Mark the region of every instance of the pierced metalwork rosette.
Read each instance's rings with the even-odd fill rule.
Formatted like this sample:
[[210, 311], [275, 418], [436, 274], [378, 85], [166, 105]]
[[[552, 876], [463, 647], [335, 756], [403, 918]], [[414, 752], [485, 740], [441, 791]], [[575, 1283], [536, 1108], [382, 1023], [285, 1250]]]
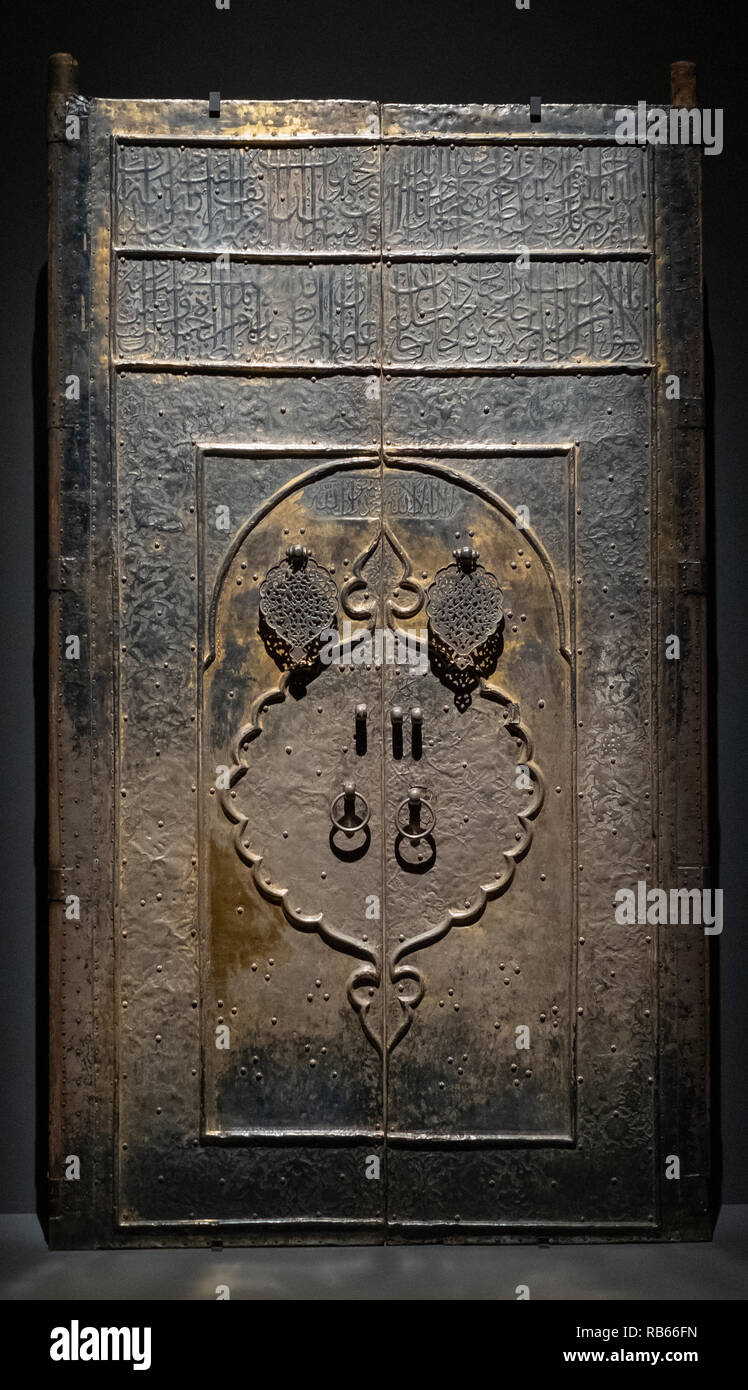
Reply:
[[286, 559], [269, 569], [260, 589], [260, 611], [261, 619], [294, 666], [309, 666], [316, 657], [323, 631], [337, 624], [338, 590], [328, 571], [314, 561], [306, 547], [295, 545], [288, 548]]
[[495, 576], [478, 564], [478, 551], [466, 545], [453, 552], [455, 563], [438, 571], [427, 592], [427, 612], [433, 637], [457, 668], [464, 669], [472, 665], [478, 654], [488, 641], [496, 635], [503, 619], [503, 594]]

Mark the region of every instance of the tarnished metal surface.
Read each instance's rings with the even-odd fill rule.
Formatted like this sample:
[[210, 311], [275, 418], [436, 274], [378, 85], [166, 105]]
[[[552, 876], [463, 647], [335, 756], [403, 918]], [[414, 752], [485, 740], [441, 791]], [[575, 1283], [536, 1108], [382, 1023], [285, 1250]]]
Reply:
[[[667, 414], [657, 381], [679, 353], [690, 396], [699, 397], [698, 171], [691, 153], [617, 146], [612, 108], [549, 106], [532, 126], [525, 108], [380, 108], [370, 103], [223, 103], [218, 120], [200, 102], [90, 102], [53, 97], [52, 518], [61, 556], [79, 556], [77, 581], [53, 601], [54, 728], [60, 762], [53, 816], [67, 893], [82, 893], [80, 921], [51, 920], [55, 997], [52, 1239], [56, 1244], [331, 1241], [703, 1236], [707, 1231], [704, 937], [615, 923], [615, 892], [638, 879], [663, 883], [706, 862], [697, 760], [702, 738], [698, 654], [675, 674], [661, 658], [662, 634], [702, 622], [700, 596], [675, 593], [678, 562], [701, 557], [700, 433]], [[664, 1156], [681, 1144], [686, 1180], [664, 1182]], [[76, 668], [59, 657], [64, 635], [82, 630]], [[81, 399], [68, 400], [63, 383], [80, 361]], [[67, 1154], [82, 1155], [81, 1181], [63, 1182]], [[690, 276], [688, 304], [672, 286], [677, 273]], [[79, 139], [65, 139], [68, 115], [80, 117]]]

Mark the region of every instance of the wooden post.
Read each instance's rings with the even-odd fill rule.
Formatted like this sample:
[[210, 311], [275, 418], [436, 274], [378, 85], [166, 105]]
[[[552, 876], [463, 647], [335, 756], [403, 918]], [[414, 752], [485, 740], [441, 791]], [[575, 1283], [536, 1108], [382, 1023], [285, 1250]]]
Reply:
[[78, 94], [78, 63], [72, 55], [65, 53], [56, 53], [51, 55], [48, 61], [48, 89], [50, 93], [65, 96], [70, 96]]
[[696, 80], [696, 64], [690, 61], [677, 61], [671, 64], [670, 71], [671, 95], [671, 107], [693, 109], [696, 104], [695, 84]]

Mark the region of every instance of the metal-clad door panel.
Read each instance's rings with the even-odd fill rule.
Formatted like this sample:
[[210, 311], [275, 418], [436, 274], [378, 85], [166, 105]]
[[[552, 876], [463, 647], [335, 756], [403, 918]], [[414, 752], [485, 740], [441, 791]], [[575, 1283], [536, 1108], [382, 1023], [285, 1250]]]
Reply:
[[[360, 1025], [379, 1033], [378, 1002], [369, 997], [372, 980], [378, 980], [381, 955], [381, 916], [369, 921], [363, 913], [367, 895], [381, 898], [381, 785], [378, 740], [369, 754], [361, 740], [380, 725], [380, 681], [372, 672], [356, 675], [337, 662], [319, 661], [340, 629], [338, 614], [348, 555], [363, 547], [373, 525], [361, 515], [333, 528], [314, 511], [332, 485], [367, 487], [367, 471], [322, 469], [311, 466], [261, 520], [245, 522], [229, 546], [210, 601], [202, 699], [205, 820], [202, 833], [206, 962], [203, 985], [207, 1133], [221, 1137], [382, 1135], [382, 1065]], [[334, 830], [329, 811], [351, 781], [368, 806], [369, 822], [360, 836]], [[310, 552], [298, 568], [285, 557], [294, 544]], [[216, 1028], [229, 1027], [228, 1047], [216, 1047]], [[265, 593], [268, 583], [276, 585], [274, 603]], [[364, 721], [355, 713], [362, 702], [368, 707]]]
[[[571, 456], [521, 459], [521, 471], [540, 470], [550, 494], [536, 516], [561, 508], [556, 565], [530, 528], [518, 530], [514, 510], [497, 489], [516, 486], [517, 462], [504, 458], [403, 463], [390, 475], [399, 488], [416, 488], [423, 478], [439, 480], [438, 510], [426, 527], [417, 515], [392, 520], [421, 581], [422, 607], [410, 625], [428, 634], [428, 668], [390, 667], [386, 699], [403, 707], [406, 724], [402, 757], [385, 756], [388, 840], [387, 920], [389, 976], [397, 992], [399, 975], [412, 971], [420, 997], [403, 1038], [390, 1049], [387, 1126], [395, 1142], [432, 1136], [456, 1145], [478, 1138], [572, 1141], [574, 1125], [573, 1095], [569, 1086], [573, 1032], [573, 759], [573, 661], [568, 643], [571, 564], [568, 502]], [[436, 811], [432, 835], [414, 844], [397, 835], [395, 815], [413, 783]], [[456, 564], [452, 551], [475, 551], [474, 566]], [[445, 584], [458, 592], [440, 607], [437, 598]], [[528, 1049], [517, 1050], [518, 1030], [528, 1030]]]

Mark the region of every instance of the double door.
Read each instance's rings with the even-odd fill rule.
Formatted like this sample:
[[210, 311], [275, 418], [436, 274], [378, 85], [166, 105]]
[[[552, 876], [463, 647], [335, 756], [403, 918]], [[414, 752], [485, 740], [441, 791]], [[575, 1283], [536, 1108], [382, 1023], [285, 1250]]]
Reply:
[[[694, 639], [677, 670], [664, 661], [665, 634], [698, 631], [700, 545], [700, 438], [660, 389], [658, 355], [699, 394], [698, 258], [687, 226], [699, 213], [693, 153], [619, 144], [608, 108], [552, 107], [539, 126], [520, 108], [383, 108], [365, 103], [223, 103], [218, 118], [197, 102], [90, 102], [69, 91], [53, 93], [52, 477], [58, 552], [53, 617], [56, 858], [51, 947], [59, 1024], [53, 1036], [52, 1168], [55, 1243], [237, 1242], [657, 1236], [706, 1231], [704, 936], [618, 922], [615, 894], [641, 880], [699, 882], [705, 857], [700, 789], [700, 652]], [[665, 1181], [665, 1156], [681, 1154], [681, 1183]], [[77, 1184], [62, 1179], [68, 1153], [82, 1158]], [[69, 634], [81, 635], [75, 665], [64, 655]]]

